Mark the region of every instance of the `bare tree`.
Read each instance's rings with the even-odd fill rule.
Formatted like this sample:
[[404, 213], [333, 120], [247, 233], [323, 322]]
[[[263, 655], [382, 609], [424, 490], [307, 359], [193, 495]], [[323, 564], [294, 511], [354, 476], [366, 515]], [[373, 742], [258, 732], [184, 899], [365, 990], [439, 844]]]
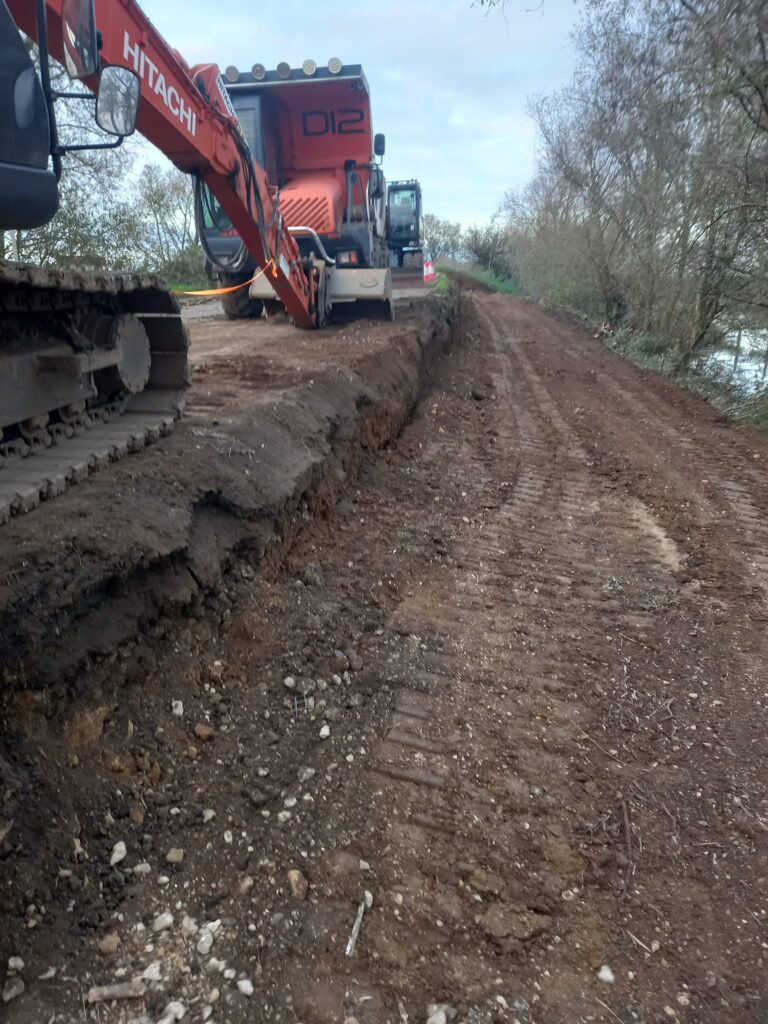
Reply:
[[486, 225], [479, 226], [475, 225], [468, 227], [463, 234], [462, 247], [466, 256], [479, 266], [499, 277], [510, 277], [510, 263], [508, 257], [508, 235], [501, 211], [498, 211]]
[[727, 331], [748, 313], [756, 323], [768, 306], [765, 248], [768, 207], [768, 131], [763, 131], [763, 84], [767, 81], [758, 0], [592, 0], [575, 36], [579, 63], [572, 85], [559, 93], [534, 100], [530, 107], [543, 144], [537, 178], [510, 209], [510, 228], [528, 290], [556, 301], [564, 296], [591, 313], [599, 308], [608, 320], [662, 338], [685, 360], [717, 331]]
[[142, 222], [141, 248], [147, 268], [167, 274], [190, 248], [195, 248], [199, 267], [202, 267], [202, 255], [197, 249], [192, 185], [189, 177], [171, 166], [164, 169], [159, 164], [149, 163], [142, 169], [136, 188], [136, 203], [141, 208]]
[[423, 232], [425, 241], [429, 247], [433, 260], [437, 261], [441, 259], [455, 259], [460, 256], [462, 247], [462, 228], [460, 223], [442, 219], [432, 214], [425, 214], [423, 218]]

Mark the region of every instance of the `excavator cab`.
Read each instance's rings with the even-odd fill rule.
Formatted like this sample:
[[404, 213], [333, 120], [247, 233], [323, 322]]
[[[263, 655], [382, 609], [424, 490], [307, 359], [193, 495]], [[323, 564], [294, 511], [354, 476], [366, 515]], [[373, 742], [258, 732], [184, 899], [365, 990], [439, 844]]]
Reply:
[[387, 196], [387, 243], [395, 265], [402, 267], [406, 264], [406, 257], [421, 256], [421, 235], [422, 195], [419, 181], [395, 181], [389, 184]]
[[[139, 98], [139, 79], [129, 69], [112, 66], [104, 69], [99, 78], [94, 118], [101, 129], [118, 138], [114, 143], [69, 147], [59, 145], [53, 104], [59, 94], [52, 88], [48, 63], [46, 4], [38, 0], [36, 14], [40, 59], [40, 72], [38, 76], [30, 47], [21, 34], [4, 0], [0, 0], [0, 231], [36, 228], [50, 221], [57, 211], [59, 202], [58, 181], [61, 171], [61, 155], [71, 148], [113, 148], [134, 131]], [[95, 23], [94, 0], [63, 0], [61, 20], [64, 63], [70, 79], [85, 79], [99, 73], [98, 35]], [[93, 100], [89, 93], [67, 94], [70, 99]], [[53, 170], [48, 168], [52, 156]]]
[[46, 98], [27, 45], [20, 35], [4, 1], [0, 0], [0, 230], [35, 228], [47, 223], [58, 210], [58, 183], [55, 175], [48, 167], [51, 144], [50, 120]]
[[391, 246], [418, 246], [421, 226], [421, 189], [417, 181], [395, 182], [389, 184], [387, 201], [388, 223], [387, 240]]

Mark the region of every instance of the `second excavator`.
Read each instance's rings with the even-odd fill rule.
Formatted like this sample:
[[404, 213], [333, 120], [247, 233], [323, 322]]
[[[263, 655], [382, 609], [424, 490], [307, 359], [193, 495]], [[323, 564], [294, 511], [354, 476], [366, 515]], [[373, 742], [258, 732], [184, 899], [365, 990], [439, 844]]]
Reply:
[[[273, 71], [258, 63], [248, 72], [229, 65], [224, 72], [224, 85], [250, 148], [267, 174], [267, 185], [287, 231], [296, 242], [304, 259], [321, 260], [326, 268], [329, 306], [334, 316], [393, 316], [386, 227], [387, 186], [379, 163], [385, 151], [385, 136], [373, 133], [369, 86], [362, 68], [331, 57], [326, 67], [308, 59], [297, 69], [282, 61]], [[207, 267], [213, 279], [224, 287], [254, 279], [243, 289], [223, 295], [222, 302], [226, 314], [232, 318], [281, 312], [280, 298], [269, 275], [254, 276], [258, 263], [216, 201], [204, 190], [198, 205], [198, 231], [206, 251]]]

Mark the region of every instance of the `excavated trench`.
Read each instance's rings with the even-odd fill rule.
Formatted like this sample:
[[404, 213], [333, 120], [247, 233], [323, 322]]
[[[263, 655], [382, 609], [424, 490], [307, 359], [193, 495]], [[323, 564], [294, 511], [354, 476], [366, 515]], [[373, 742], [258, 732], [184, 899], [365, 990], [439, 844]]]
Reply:
[[455, 298], [408, 306], [395, 326], [367, 323], [303, 338], [287, 326], [271, 329], [212, 321], [214, 336], [234, 335], [234, 347], [220, 340], [210, 362], [198, 363], [198, 380], [190, 396], [188, 417], [175, 435], [5, 527], [0, 542], [0, 685], [7, 690], [47, 687], [70, 676], [90, 658], [107, 655], [165, 614], [194, 609], [219, 578], [243, 557], [259, 569], [275, 569], [306, 522], [328, 513], [359, 468], [361, 453], [387, 445], [398, 435], [438, 358], [449, 343], [457, 312]]

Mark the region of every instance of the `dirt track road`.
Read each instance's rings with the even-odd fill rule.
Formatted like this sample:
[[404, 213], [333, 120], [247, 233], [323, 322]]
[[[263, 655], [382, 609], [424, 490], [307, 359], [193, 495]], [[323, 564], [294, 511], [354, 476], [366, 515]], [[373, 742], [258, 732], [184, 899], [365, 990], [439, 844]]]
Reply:
[[[83, 703], [40, 758], [32, 708], [17, 708], [28, 773], [45, 777], [47, 759], [83, 773], [77, 856], [70, 836], [42, 836], [59, 868], [45, 890], [5, 896], [2, 951], [23, 957], [26, 991], [3, 1008], [11, 1024], [168, 1020], [168, 1002], [182, 1001], [189, 1021], [380, 1024], [425, 1024], [429, 1004], [447, 1004], [446, 1021], [558, 1024], [592, 1021], [758, 1024], [768, 1019], [768, 770], [766, 744], [768, 439], [727, 425], [709, 406], [657, 376], [643, 375], [575, 327], [516, 300], [476, 293], [465, 298], [465, 328], [396, 445], [368, 461], [332, 517], [308, 523], [285, 563], [268, 578], [241, 564], [191, 620], [172, 621], [147, 638], [141, 677], [111, 687], [108, 669], [82, 680]], [[89, 986], [138, 978], [139, 997], [86, 1009]], [[372, 894], [353, 957], [344, 951], [366, 890]], [[126, 842], [127, 857], [110, 870], [109, 855], [118, 839]], [[98, 943], [114, 933], [118, 951], [99, 953]], [[171, 849], [184, 850], [180, 864], [166, 861]], [[36, 980], [51, 965], [56, 978]]]

